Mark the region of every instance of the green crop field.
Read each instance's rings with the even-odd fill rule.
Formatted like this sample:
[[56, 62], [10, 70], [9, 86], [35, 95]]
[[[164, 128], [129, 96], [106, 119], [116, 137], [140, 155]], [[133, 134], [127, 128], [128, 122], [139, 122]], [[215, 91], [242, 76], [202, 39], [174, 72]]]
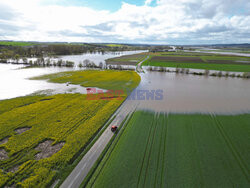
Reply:
[[144, 64], [144, 66], [149, 66], [166, 67], [170, 67], [177, 68], [175, 67], [182, 68], [198, 69], [211, 70], [225, 71], [240, 72], [250, 72], [250, 65], [246, 65], [222, 64], [217, 64], [193, 63], [185, 63], [167, 62], [159, 62], [151, 61], [147, 64]]
[[222, 115], [178, 114], [156, 114], [149, 112], [137, 111], [130, 120], [108, 158], [99, 164], [100, 168], [98, 168], [88, 183], [87, 187], [100, 187], [104, 188], [121, 187], [249, 187], [250, 150], [250, 124], [250, 114], [238, 115]]
[[[10, 186], [29, 187], [47, 187], [58, 178], [62, 179], [62, 174], [72, 168], [72, 164], [82, 152], [84, 152], [86, 147], [97, 133], [109, 119], [111, 116], [124, 100], [126, 95], [122, 96], [121, 100], [114, 99], [112, 100], [86, 100], [87, 95], [77, 94], [57, 94], [59, 95], [47, 96], [43, 95], [29, 96], [0, 101], [0, 187]], [[137, 86], [140, 80], [136, 73], [128, 72], [119, 72], [101, 71], [75, 72], [56, 74], [56, 81], [60, 82], [69, 81], [81, 84], [87, 82], [89, 86], [94, 86], [107, 88], [111, 88], [110, 83], [115, 82], [113, 79], [119, 75], [120, 81], [118, 78], [119, 87], [114, 84], [112, 86], [119, 88], [127, 88], [132, 89]]]
[[143, 64], [143, 66], [169, 67], [178, 68], [202, 69], [207, 70], [232, 71], [233, 72], [250, 72], [250, 58], [248, 57], [234, 56], [218, 55], [214, 54], [194, 53], [175, 52], [177, 53], [170, 52], [172, 53], [168, 52], [166, 53], [150, 53], [150, 59], [146, 60]]

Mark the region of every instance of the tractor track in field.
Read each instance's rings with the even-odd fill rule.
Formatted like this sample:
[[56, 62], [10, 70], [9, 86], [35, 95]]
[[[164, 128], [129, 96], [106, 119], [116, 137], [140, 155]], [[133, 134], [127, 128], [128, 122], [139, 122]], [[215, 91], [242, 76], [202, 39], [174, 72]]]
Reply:
[[161, 188], [163, 184], [163, 179], [164, 177], [163, 178], [164, 171], [165, 167], [164, 169], [165, 162], [164, 157], [165, 159], [166, 149], [167, 136], [168, 132], [168, 120], [167, 122], [165, 115], [164, 118], [164, 124], [166, 125], [165, 127], [164, 136], [163, 151], [163, 159], [161, 171]]
[[198, 149], [197, 138], [196, 133], [195, 135], [193, 124], [191, 126], [191, 132], [194, 145], [195, 149], [196, 156], [198, 157], [198, 168], [201, 179], [201, 185], [199, 186], [203, 187], [205, 186], [204, 181], [204, 174], [202, 170], [202, 166], [201, 163], [202, 165], [200, 154]]
[[212, 114], [211, 117], [214, 121], [216, 125], [217, 130], [218, 130], [224, 140], [226, 144], [230, 150], [242, 171], [244, 175], [245, 175], [247, 180], [250, 181], [249, 177], [248, 173], [249, 175], [249, 168], [248, 170], [247, 166], [244, 161], [241, 157], [239, 153], [233, 144], [231, 140], [223, 129], [220, 122], [216, 119], [214, 114]]
[[145, 187], [146, 182], [148, 175], [147, 177], [150, 160], [150, 157], [152, 153], [152, 149], [154, 144], [156, 131], [157, 129], [157, 125], [159, 121], [159, 114], [156, 114], [157, 117], [154, 127], [152, 138], [151, 141], [152, 139], [149, 152], [148, 159], [146, 165], [145, 176], [143, 184], [143, 187]]
[[[146, 159], [145, 160], [147, 152], [148, 148], [147, 150], [149, 144], [152, 131], [152, 130], [154, 126], [151, 126], [148, 137], [145, 150], [144, 149], [144, 154], [143, 159], [141, 165], [139, 176], [137, 184], [137, 188], [138, 188], [140, 183], [141, 178], [143, 171], [142, 173], [143, 170], [144, 162]], [[152, 123], [153, 125], [154, 120]]]
[[[160, 144], [158, 152], [157, 167], [156, 166], [157, 171], [156, 169], [155, 180], [154, 187], [157, 187], [157, 176], [158, 178], [157, 174], [158, 176], [159, 167], [161, 156], [162, 152], [161, 154], [162, 143], [164, 132], [164, 126], [161, 126], [161, 131]], [[164, 125], [165, 124], [160, 123], [160, 125]], [[164, 122], [164, 118], [163, 120], [160, 121]], [[164, 155], [163, 158], [164, 160]]]

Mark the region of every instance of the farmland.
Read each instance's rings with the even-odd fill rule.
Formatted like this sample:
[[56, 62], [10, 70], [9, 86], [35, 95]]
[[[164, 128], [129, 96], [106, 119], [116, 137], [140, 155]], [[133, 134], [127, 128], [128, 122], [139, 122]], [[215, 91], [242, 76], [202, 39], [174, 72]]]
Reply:
[[139, 53], [141, 54], [127, 55], [115, 58], [112, 58], [107, 60], [107, 64], [114, 65], [138, 65], [136, 64], [142, 61], [147, 57], [147, 53]]
[[[72, 168], [72, 164], [85, 149], [90, 142], [125, 99], [126, 95], [122, 96], [122, 100], [86, 100], [87, 95], [77, 94], [59, 94], [51, 96], [38, 95], [22, 97], [0, 101], [0, 187], [9, 186], [34, 187], [47, 187], [53, 183], [58, 177], [62, 178], [62, 174]], [[110, 90], [113, 85], [115, 89], [120, 88], [131, 89], [137, 86], [140, 81], [139, 77], [136, 73], [128, 72], [119, 73], [106, 71], [94, 71], [86, 72], [83, 71], [79, 72], [72, 72], [56, 74], [56, 80], [61, 83], [68, 81], [81, 84], [87, 83], [91, 87], [103, 87]], [[110, 85], [118, 74], [121, 78], [118, 82], [120, 86], [114, 84]], [[55, 75], [50, 75], [51, 79]], [[94, 77], [99, 79], [93, 79]]]
[[86, 87], [96, 87], [109, 90], [121, 90], [125, 91], [134, 89], [139, 83], [140, 81], [140, 77], [136, 72], [132, 71], [117, 71], [111, 70], [103, 71], [91, 70], [87, 70], [85, 71], [75, 71], [65, 72], [37, 77], [31, 79], [42, 80], [47, 80], [51, 82], [60, 83], [65, 83], [70, 82], [71, 84], [75, 84], [80, 85]]
[[168, 53], [150, 53], [151, 58], [143, 63], [143, 66], [149, 66], [166, 67], [183, 68], [200, 69], [217, 70], [221, 71], [244, 72], [250, 72], [250, 58], [248, 57], [233, 56], [219, 55], [212, 54], [196, 53], [186, 53], [184, 52], [172, 53], [166, 52]]
[[250, 114], [236, 115], [224, 115], [178, 114], [160, 114], [151, 112], [137, 111], [128, 123], [125, 129], [113, 147], [109, 157], [101, 162], [98, 168], [86, 187], [249, 187], [249, 172], [250, 162], [249, 154], [250, 142], [249, 138], [250, 128], [249, 124], [250, 118]]

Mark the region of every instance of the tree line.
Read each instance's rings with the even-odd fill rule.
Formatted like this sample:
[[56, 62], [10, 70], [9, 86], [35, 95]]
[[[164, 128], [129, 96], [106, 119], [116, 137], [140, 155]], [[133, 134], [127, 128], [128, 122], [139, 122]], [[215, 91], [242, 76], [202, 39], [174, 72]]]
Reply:
[[145, 47], [125, 46], [118, 46], [120, 47], [114, 46], [97, 45], [93, 44], [52, 44], [46, 45], [40, 44], [42, 45], [26, 46], [8, 46], [4, 45], [0, 46], [0, 59], [6, 59], [24, 57], [48, 57], [60, 55], [72, 55], [86, 53], [96, 53], [94, 52], [104, 53], [108, 51], [119, 51], [136, 50], [145, 49]]

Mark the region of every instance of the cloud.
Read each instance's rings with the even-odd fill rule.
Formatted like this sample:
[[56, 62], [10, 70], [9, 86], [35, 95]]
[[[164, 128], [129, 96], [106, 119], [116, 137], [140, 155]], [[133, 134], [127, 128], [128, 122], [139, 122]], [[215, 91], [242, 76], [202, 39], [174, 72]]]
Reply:
[[138, 6], [131, 4], [123, 3], [120, 9], [115, 12], [111, 12], [107, 10], [96, 10], [82, 6], [64, 6], [57, 4], [58, 0], [54, 0], [53, 3], [47, 3], [43, 0], [8, 0], [10, 1], [0, 0], [0, 39], [19, 40], [60, 41], [85, 42], [113, 42], [146, 43], [179, 44], [222, 43], [235, 43], [241, 41], [250, 42], [250, 38], [246, 36], [250, 30], [250, 1], [246, 0], [156, 0], [154, 6], [149, 6], [154, 2], [151, 0], [146, 0], [144, 5]]
[[0, 11], [1, 9], [0, 14], [0, 20], [10, 20], [14, 18], [15, 14], [14, 11], [11, 9], [12, 8], [0, 2]]
[[146, 0], [145, 3], [145, 5], [149, 5], [155, 0]]

